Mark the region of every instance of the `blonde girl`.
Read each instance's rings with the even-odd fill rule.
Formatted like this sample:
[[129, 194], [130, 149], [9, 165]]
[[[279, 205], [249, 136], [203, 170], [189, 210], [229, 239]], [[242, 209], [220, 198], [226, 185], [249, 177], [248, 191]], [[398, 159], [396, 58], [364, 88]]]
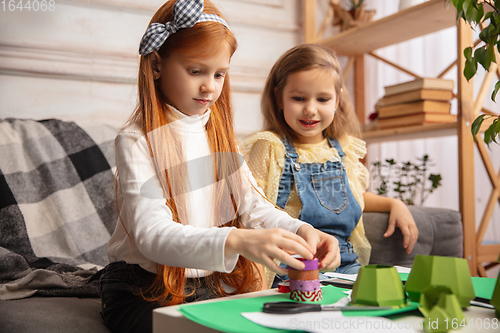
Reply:
[[117, 194], [119, 220], [108, 245], [109, 265], [104, 269], [100, 282], [103, 318], [112, 332], [150, 332], [152, 328], [152, 310], [157, 307], [255, 291], [264, 288], [259, 263], [278, 273], [286, 272], [273, 262], [276, 258], [298, 269], [304, 264], [290, 255], [295, 253], [309, 259], [319, 257], [322, 269], [333, 269], [339, 264], [338, 245], [335, 238], [319, 231], [279, 210], [259, 193], [237, 146], [233, 130], [228, 69], [238, 43], [219, 11], [207, 0], [173, 0], [167, 2], [155, 13], [141, 42], [139, 51], [141, 55], [138, 82], [139, 105], [116, 138]]
[[365, 191], [368, 185], [368, 172], [360, 161], [366, 154], [365, 142], [357, 138], [360, 134], [359, 124], [343, 82], [341, 67], [333, 51], [319, 45], [307, 44], [294, 47], [279, 58], [269, 74], [263, 94], [261, 104], [265, 131], [254, 134], [243, 142], [246, 160], [258, 184], [270, 200], [290, 214], [337, 238], [341, 251], [341, 264], [336, 271], [342, 273], [357, 273], [361, 263], [368, 264], [371, 247], [365, 236], [361, 219], [362, 211], [390, 211], [389, 226], [384, 236], [391, 236], [396, 226], [400, 228], [404, 236], [404, 243], [407, 253], [411, 252], [418, 236], [418, 232], [412, 216], [407, 208], [401, 201], [378, 196]]

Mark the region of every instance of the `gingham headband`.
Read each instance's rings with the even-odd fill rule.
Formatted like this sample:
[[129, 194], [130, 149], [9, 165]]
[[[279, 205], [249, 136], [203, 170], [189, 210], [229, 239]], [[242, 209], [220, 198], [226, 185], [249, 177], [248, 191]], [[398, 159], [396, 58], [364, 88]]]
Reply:
[[180, 28], [189, 28], [193, 26], [198, 22], [213, 21], [221, 23], [229, 29], [229, 27], [226, 21], [217, 15], [203, 13], [204, 5], [204, 0], [177, 0], [173, 12], [174, 20], [164, 24], [160, 23], [152, 23], [148, 28], [142, 38], [139, 49], [139, 55], [146, 55], [154, 51], [159, 49], [170, 35], [177, 32]]

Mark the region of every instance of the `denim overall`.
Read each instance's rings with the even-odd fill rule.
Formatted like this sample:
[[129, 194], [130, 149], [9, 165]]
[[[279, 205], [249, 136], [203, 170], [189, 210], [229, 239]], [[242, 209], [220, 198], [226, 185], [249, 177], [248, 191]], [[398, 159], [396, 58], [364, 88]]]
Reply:
[[341, 160], [334, 162], [329, 160], [324, 163], [297, 163], [298, 155], [293, 144], [285, 139], [281, 139], [286, 149], [284, 167], [280, 181], [276, 205], [284, 209], [294, 185], [302, 206], [298, 219], [307, 222], [317, 229], [334, 236], [338, 239], [341, 253], [341, 264], [335, 272], [342, 273], [357, 273], [361, 265], [355, 261], [359, 257], [353, 252], [352, 245], [348, 239], [355, 228], [361, 216], [362, 211], [350, 188], [345, 169], [344, 158], [345, 154], [337, 140], [328, 138], [329, 144], [337, 150]]

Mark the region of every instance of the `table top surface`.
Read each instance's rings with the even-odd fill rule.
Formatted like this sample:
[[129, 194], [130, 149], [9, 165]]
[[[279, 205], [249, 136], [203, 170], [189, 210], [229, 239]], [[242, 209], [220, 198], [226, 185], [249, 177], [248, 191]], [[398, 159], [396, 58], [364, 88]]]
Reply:
[[[188, 319], [179, 311], [180, 307], [177, 305], [160, 308], [153, 311], [153, 333], [176, 332], [217, 332], [217, 331], [197, 323]], [[450, 329], [450, 332], [495, 332], [500, 331], [500, 324], [498, 318], [495, 318], [495, 310], [475, 306], [471, 306], [464, 310], [464, 315], [467, 321], [462, 323], [462, 327], [458, 330]], [[233, 296], [228, 297], [197, 302], [198, 303], [220, 302], [235, 299], [242, 299], [247, 298], [280, 295], [276, 288], [268, 290]], [[415, 327], [421, 327], [424, 318], [413, 314], [397, 316], [395, 319], [391, 318], [394, 322], [404, 323], [404, 325]], [[448, 327], [452, 328], [452, 323], [450, 319]], [[457, 327], [458, 323], [453, 323], [453, 327]]]

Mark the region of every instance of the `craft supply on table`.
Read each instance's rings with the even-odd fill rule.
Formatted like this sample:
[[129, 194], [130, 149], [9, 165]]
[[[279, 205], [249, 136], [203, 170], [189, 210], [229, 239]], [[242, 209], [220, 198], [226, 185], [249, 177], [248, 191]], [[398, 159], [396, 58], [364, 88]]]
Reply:
[[357, 279], [353, 287], [353, 291], [351, 295], [351, 305], [357, 305], [386, 306], [403, 306], [407, 304], [406, 296], [403, 284], [396, 268], [391, 266], [381, 265], [367, 265], [360, 268]]
[[290, 294], [290, 299], [301, 302], [316, 302], [322, 300], [322, 292], [319, 280], [319, 274], [318, 259], [314, 258], [311, 260], [307, 260], [303, 258], [296, 258], [303, 262], [305, 266], [303, 270], [297, 270], [292, 267], [288, 266], [288, 270]]
[[269, 302], [264, 304], [263, 308], [263, 312], [268, 313], [283, 314], [300, 313], [305, 312], [328, 311], [361, 311], [380, 310], [384, 310], [393, 309], [394, 307], [366, 306], [347, 306], [325, 305], [318, 304], [304, 303], [288, 302], [284, 301], [282, 302]]
[[292, 290], [290, 290], [289, 281], [283, 281], [279, 283], [278, 284], [278, 291], [281, 293], [288, 293]]

